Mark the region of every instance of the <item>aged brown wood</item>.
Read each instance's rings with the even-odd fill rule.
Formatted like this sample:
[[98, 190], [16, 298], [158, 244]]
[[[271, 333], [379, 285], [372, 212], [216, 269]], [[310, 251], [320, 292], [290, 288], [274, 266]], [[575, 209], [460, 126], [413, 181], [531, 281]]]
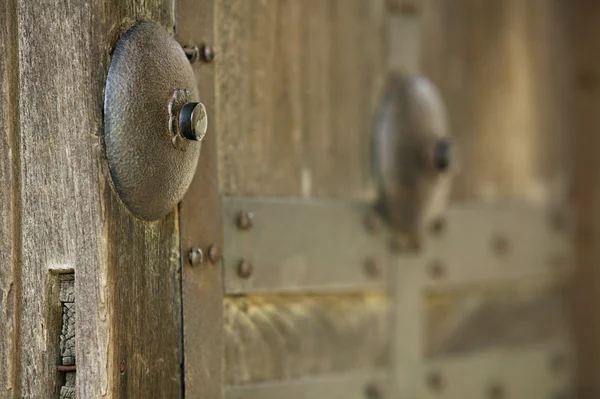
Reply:
[[565, 46], [563, 2], [539, 0], [528, 1], [424, 0], [421, 7], [422, 41], [422, 72], [437, 84], [445, 98], [449, 113], [452, 133], [460, 146], [460, 172], [455, 180], [454, 195], [456, 199], [491, 199], [501, 197], [517, 197], [544, 202], [562, 196], [566, 187], [564, 138], [568, 122], [565, 71], [567, 59]]
[[576, 272], [572, 283], [574, 320], [576, 336], [577, 373], [578, 397], [591, 398], [600, 396], [600, 382], [597, 377], [600, 370], [600, 320], [597, 316], [600, 299], [600, 271], [597, 266], [600, 256], [600, 243], [598, 234], [600, 226], [600, 164], [598, 154], [600, 146], [600, 136], [597, 131], [600, 124], [600, 44], [597, 39], [600, 34], [600, 26], [594, 16], [600, 12], [600, 3], [582, 0], [569, 2], [566, 13], [569, 23], [569, 43], [573, 66], [569, 79], [569, 83], [572, 90], [572, 124], [571, 129], [573, 160], [573, 180], [572, 203], [576, 216]]
[[20, 187], [19, 160], [20, 155], [18, 117], [18, 94], [17, 81], [18, 77], [16, 12], [15, 1], [5, 1], [0, 4], [0, 160], [0, 398], [19, 397], [19, 386], [16, 377], [18, 371], [17, 348], [19, 293], [19, 271], [18, 267], [19, 251], [19, 191]]
[[178, 236], [175, 211], [156, 223], [142, 222], [128, 213], [110, 187], [101, 149], [103, 92], [112, 47], [121, 33], [137, 20], [151, 19], [172, 30], [174, 19], [172, 1], [162, 0], [140, 2], [108, 0], [88, 3], [70, 1], [58, 3], [49, 0], [38, 2], [19, 2], [17, 12], [19, 47], [19, 81], [20, 94], [22, 197], [22, 276], [19, 374], [22, 397], [51, 397], [58, 383], [56, 372], [57, 350], [56, 324], [51, 315], [55, 303], [53, 270], [74, 269], [77, 307], [76, 324], [77, 394], [81, 398], [116, 397], [177, 397], [181, 395], [181, 327]]
[[223, 194], [249, 195], [320, 196], [362, 198], [370, 194], [370, 142], [372, 123], [386, 69], [384, 38], [385, 32], [385, 0], [335, 0], [282, 1], [218, 0], [216, 4], [216, 39], [219, 56], [217, 75], [217, 114], [219, 129], [219, 177]]
[[299, 295], [284, 296], [272, 295], [227, 298], [225, 304], [225, 383], [230, 386], [253, 382], [293, 379], [313, 375], [329, 374], [363, 370], [384, 369], [389, 365], [390, 301], [385, 294], [356, 293], [352, 294]]
[[[202, 102], [206, 107], [209, 117], [208, 130], [202, 144], [200, 158], [194, 179], [186, 195], [180, 205], [180, 224], [182, 263], [182, 272], [185, 396], [191, 398], [220, 399], [222, 394], [223, 353], [223, 289], [221, 259], [214, 262], [210, 260], [210, 251], [216, 248], [223, 249], [223, 226], [217, 172], [217, 161], [216, 144], [219, 130], [216, 126], [215, 107], [215, 63], [209, 64], [199, 60], [193, 65]], [[183, 46], [213, 46], [213, 25], [214, 15], [213, 0], [178, 0], [177, 38]], [[204, 255], [204, 263], [192, 267], [186, 256], [192, 248], [200, 248]]]

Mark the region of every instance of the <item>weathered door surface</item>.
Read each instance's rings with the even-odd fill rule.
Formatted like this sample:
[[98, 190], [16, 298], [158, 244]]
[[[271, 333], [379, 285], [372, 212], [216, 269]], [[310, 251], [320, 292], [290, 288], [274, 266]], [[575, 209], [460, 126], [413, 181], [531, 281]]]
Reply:
[[[599, 327], [593, 305], [598, 301], [596, 189], [598, 163], [595, 154], [600, 59], [594, 17], [598, 7], [588, 2], [496, 0], [94, 0], [4, 0], [0, 8], [0, 398], [341, 398], [347, 399], [482, 398], [600, 398]], [[170, 35], [198, 87], [168, 87], [170, 75], [155, 83], [151, 72], [139, 85], [153, 84], [205, 105], [208, 127], [200, 146], [197, 168], [185, 171], [160, 157], [147, 160], [139, 173], [156, 173], [157, 186], [170, 173], [189, 174], [192, 184], [165, 217], [135, 217], [111, 162], [105, 121], [126, 118], [152, 132], [139, 135], [140, 148], [174, 144], [167, 151], [184, 151], [180, 139], [185, 125], [174, 97], [151, 99], [139, 96], [115, 111], [107, 105], [114, 90], [105, 89], [112, 63], [119, 53], [118, 44], [140, 21], [151, 21]], [[385, 107], [395, 84], [417, 75], [416, 94], [440, 93], [448, 118], [408, 126], [443, 130], [431, 152], [414, 152], [420, 141], [411, 141], [397, 153], [387, 148], [406, 139], [377, 135], [413, 114], [395, 114]], [[132, 47], [159, 56], [148, 70], [176, 65], [159, 45], [147, 40]], [[423, 163], [437, 170], [401, 176], [409, 188], [383, 184], [400, 169], [413, 171]], [[139, 166], [138, 139], [124, 157]], [[428, 115], [427, 103], [414, 114]], [[144, 110], [139, 103], [160, 105]]]

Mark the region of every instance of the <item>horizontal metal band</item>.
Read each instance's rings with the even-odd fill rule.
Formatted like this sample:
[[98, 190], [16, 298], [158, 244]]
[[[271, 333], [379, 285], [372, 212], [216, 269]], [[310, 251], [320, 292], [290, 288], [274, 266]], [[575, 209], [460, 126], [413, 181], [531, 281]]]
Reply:
[[426, 362], [421, 393], [418, 397], [425, 398], [443, 398], [452, 399], [496, 397], [517, 398], [550, 398], [567, 397], [572, 389], [573, 377], [572, 359], [569, 358], [570, 348], [566, 345], [567, 339], [542, 343], [528, 348], [509, 349], [505, 348], [480, 352], [468, 356], [454, 357]]
[[[559, 276], [567, 269], [571, 258], [570, 238], [567, 231], [554, 227], [546, 209], [522, 202], [501, 202], [452, 205], [448, 210], [443, 226], [426, 235], [420, 251], [413, 255], [391, 253], [390, 234], [380, 220], [371, 218], [370, 228], [365, 222], [373, 212], [371, 204], [320, 200], [226, 197], [223, 201], [224, 214], [225, 256], [224, 280], [226, 293], [233, 294], [258, 292], [341, 291], [385, 290], [391, 266], [401, 274], [409, 273], [418, 279], [414, 283], [431, 288], [523, 279], [539, 275]], [[246, 219], [239, 223], [243, 211]]]
[[495, 202], [491, 203], [461, 204], [451, 206], [448, 210], [443, 228], [436, 233], [429, 234], [423, 245], [423, 250], [414, 257], [402, 257], [397, 265], [401, 268], [415, 268], [420, 271], [423, 284], [430, 288], [454, 285], [460, 286], [514, 280], [521, 280], [533, 277], [548, 276], [562, 276], [569, 268], [572, 255], [571, 239], [566, 228], [560, 228], [553, 223], [546, 209], [522, 202]]
[[319, 377], [260, 384], [256, 384], [227, 388], [224, 397], [228, 399], [304, 399], [351, 399], [384, 398], [386, 387], [386, 372], [361, 372]]
[[[265, 292], [269, 291], [356, 290], [383, 289], [385, 285], [388, 259], [385, 234], [370, 231], [365, 225], [365, 219], [371, 211], [370, 205], [339, 201], [318, 201], [294, 199], [235, 198], [227, 197], [223, 199], [225, 248], [225, 289], [227, 293]], [[240, 211], [251, 215], [251, 226], [239, 227]], [[247, 262], [253, 270], [250, 275], [238, 272], [242, 261]]]

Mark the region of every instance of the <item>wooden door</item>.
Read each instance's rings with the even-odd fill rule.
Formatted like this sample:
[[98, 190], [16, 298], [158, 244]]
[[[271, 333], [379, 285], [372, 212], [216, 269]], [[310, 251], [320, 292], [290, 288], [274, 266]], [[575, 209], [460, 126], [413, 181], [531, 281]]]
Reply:
[[[581, 399], [597, 397], [597, 329], [589, 303], [595, 301], [593, 184], [586, 184], [595, 155], [587, 144], [594, 126], [596, 57], [589, 56], [592, 7], [585, 2], [519, 1], [264, 0], [36, 1], [7, 0], [0, 4], [0, 217], [0, 398], [80, 397], [189, 398], [547, 398], [579, 391]], [[147, 222], [133, 216], [115, 192], [104, 154], [103, 109], [106, 79], [116, 42], [136, 22], [150, 20], [162, 26], [187, 50], [210, 121], [193, 182], [180, 204], [159, 221]], [[397, 251], [384, 216], [377, 214], [378, 186], [372, 169], [374, 125], [389, 72], [426, 75], [439, 87], [449, 112], [450, 128], [459, 145], [461, 166], [445, 216], [425, 228], [418, 251]], [[574, 231], [569, 216], [570, 198], [583, 223]], [[577, 293], [571, 307], [568, 294], [571, 280]], [[564, 137], [573, 136], [573, 151], [565, 146]], [[570, 128], [573, 115], [577, 117], [577, 133]], [[566, 159], [573, 153], [573, 174]], [[572, 174], [576, 195], [569, 195]]]

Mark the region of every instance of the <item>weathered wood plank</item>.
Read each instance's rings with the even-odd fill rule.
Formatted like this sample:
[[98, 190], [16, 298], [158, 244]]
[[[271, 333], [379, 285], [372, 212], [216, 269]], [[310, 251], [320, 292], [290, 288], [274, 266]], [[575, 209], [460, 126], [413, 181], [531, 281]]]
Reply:
[[16, 10], [14, 1], [3, 1], [0, 5], [0, 398], [19, 397], [19, 388], [15, 378], [17, 371], [17, 352], [16, 343], [18, 311], [19, 283], [18, 279], [19, 219], [18, 196], [20, 175], [18, 166], [19, 158], [18, 97], [17, 81], [18, 77], [18, 55], [16, 27]]
[[361, 293], [338, 295], [313, 295], [228, 297], [225, 302], [225, 383], [230, 386], [254, 382], [291, 379], [314, 375], [364, 370], [384, 369], [389, 365], [390, 301], [386, 295]]
[[248, 195], [321, 196], [362, 198], [370, 194], [370, 141], [372, 123], [386, 67], [384, 39], [385, 1], [341, 0], [269, 1], [216, 1], [216, 38], [219, 55], [217, 74], [217, 122], [220, 127], [218, 151], [221, 189], [224, 194]]
[[[223, 227], [217, 171], [217, 155], [216, 148], [219, 129], [216, 125], [215, 108], [215, 65], [218, 60], [210, 64], [200, 61], [193, 65], [201, 99], [207, 110], [209, 117], [208, 130], [202, 142], [200, 158], [194, 178], [188, 191], [180, 204], [180, 222], [181, 250], [183, 258], [182, 281], [185, 395], [190, 398], [222, 399], [223, 351], [223, 282], [222, 261], [211, 262], [209, 255], [211, 247], [223, 248]], [[179, 0], [177, 19], [177, 38], [181, 44], [190, 46], [213, 45], [214, 0]], [[192, 266], [186, 257], [192, 248], [200, 248], [205, 256], [202, 265]]]
[[142, 2], [107, 0], [101, 2], [83, 3], [78, 1], [56, 2], [49, 0], [38, 2], [20, 2], [18, 6], [20, 61], [22, 203], [22, 234], [23, 238], [22, 289], [23, 313], [20, 327], [22, 344], [20, 377], [23, 397], [52, 397], [58, 381], [55, 374], [57, 343], [53, 338], [55, 326], [50, 318], [52, 280], [48, 270], [71, 268], [75, 270], [77, 311], [76, 320], [77, 393], [79, 397], [178, 397], [181, 393], [181, 328], [178, 241], [175, 212], [155, 223], [144, 223], [129, 214], [110, 188], [101, 148], [103, 91], [111, 50], [121, 32], [137, 20], [151, 19], [172, 30], [174, 20], [172, 0]]
[[565, 44], [562, 2], [541, 0], [523, 1], [517, 0], [495, 1], [463, 0], [423, 0], [421, 9], [422, 27], [422, 71], [437, 84], [446, 101], [452, 132], [460, 147], [460, 172], [454, 181], [454, 198], [459, 199], [489, 199], [507, 197], [520, 197], [542, 202], [561, 197], [566, 187], [565, 134], [568, 124], [565, 68], [568, 57]]
[[569, 2], [565, 14], [569, 23], [569, 45], [571, 52], [573, 69], [570, 74], [572, 124], [571, 129], [573, 181], [572, 202], [576, 219], [575, 241], [576, 245], [576, 270], [572, 285], [573, 301], [572, 306], [576, 339], [577, 397], [585, 398], [600, 397], [600, 382], [597, 377], [600, 372], [600, 320], [598, 316], [598, 303], [600, 303], [600, 271], [598, 267], [600, 256], [600, 159], [597, 152], [600, 147], [600, 137], [598, 130], [600, 123], [600, 44], [597, 39], [600, 34], [600, 26], [595, 18], [600, 12], [600, 3], [582, 0]]

